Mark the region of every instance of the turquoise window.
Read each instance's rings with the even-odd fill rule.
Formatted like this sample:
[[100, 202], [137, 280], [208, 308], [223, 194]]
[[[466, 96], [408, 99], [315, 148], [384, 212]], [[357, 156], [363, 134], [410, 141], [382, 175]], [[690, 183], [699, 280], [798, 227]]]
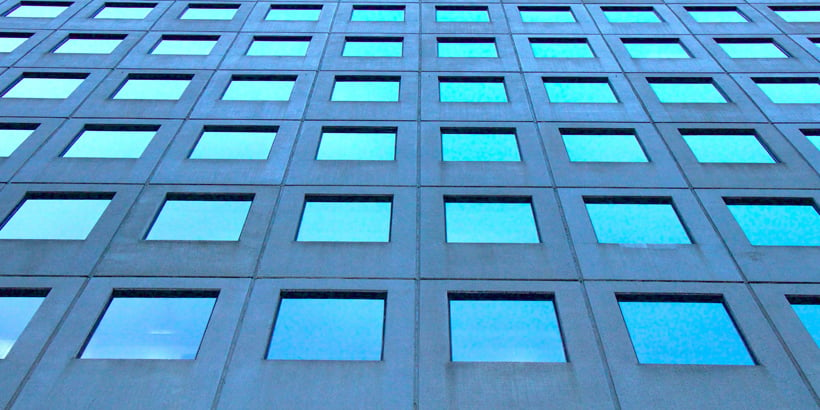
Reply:
[[436, 6], [436, 21], [439, 22], [490, 22], [489, 10], [486, 7]]
[[222, 97], [222, 100], [231, 101], [289, 101], [296, 80], [296, 76], [245, 76], [235, 75], [232, 78], [225, 92]]
[[56, 99], [66, 99], [81, 85], [87, 74], [32, 73], [34, 74], [25, 73], [16, 83], [2, 95], [2, 98], [9, 98]]
[[753, 78], [758, 87], [762, 90], [773, 103], [780, 104], [816, 104], [820, 103], [820, 81], [817, 77], [801, 78]]
[[25, 329], [41, 305], [45, 298], [47, 291], [41, 292], [10, 289], [0, 291], [0, 312], [3, 312], [3, 319], [0, 323], [0, 359], [5, 359], [19, 337]]
[[193, 76], [191, 75], [179, 75], [167, 77], [157, 77], [138, 75], [130, 75], [123, 84], [116, 92], [112, 98], [117, 99], [150, 100], [179, 100], [188, 86]]
[[276, 128], [262, 127], [232, 127], [206, 126], [189, 157], [191, 159], [232, 160], [267, 160], [277, 133]]
[[439, 78], [440, 102], [459, 102], [492, 103], [507, 102], [507, 96], [503, 78], [466, 78]]
[[31, 37], [31, 34], [27, 33], [0, 33], [0, 53], [8, 53], [12, 52], [19, 46], [24, 43], [27, 39]]
[[220, 196], [184, 196], [169, 194], [145, 239], [150, 240], [199, 241], [238, 241], [240, 236], [252, 202], [252, 196], [239, 196], [229, 199], [224, 199]]
[[267, 354], [267, 360], [355, 360], [378, 361], [382, 359], [385, 306], [385, 295], [358, 293], [285, 293], [280, 301], [273, 331]]
[[399, 102], [400, 77], [347, 77], [343, 76], [336, 78], [331, 96], [331, 101], [346, 102]]
[[336, 197], [332, 198], [314, 197], [308, 197], [306, 199], [296, 240], [302, 242], [390, 242], [392, 205], [392, 198], [386, 197]]
[[351, 17], [351, 21], [358, 22], [403, 22], [405, 18], [405, 6], [362, 6], [354, 5]]
[[728, 101], [709, 78], [704, 79], [696, 78], [671, 79], [659, 78], [648, 78], [649, 84], [661, 103], [727, 103]]
[[87, 126], [61, 156], [68, 158], [110, 158], [133, 159], [140, 158], [158, 130], [159, 126]]
[[810, 200], [786, 202], [733, 200], [727, 200], [727, 205], [734, 218], [740, 226], [750, 243], [755, 246], [820, 246], [820, 216], [814, 203]]
[[605, 130], [596, 131], [584, 130], [562, 130], [562, 139], [571, 162], [648, 162], [648, 159], [634, 132], [630, 133], [615, 133]]
[[721, 39], [714, 39], [717, 43], [730, 58], [788, 58], [788, 55], [771, 39], [746, 39], [725, 38]]
[[0, 229], [0, 239], [49, 240], [85, 240], [111, 201], [111, 196], [101, 197], [90, 196], [86, 198], [79, 197], [53, 198], [30, 197], [24, 200]]
[[595, 56], [589, 44], [585, 38], [529, 38], [530, 45], [535, 58], [594, 58]]
[[57, 54], [111, 54], [126, 36], [124, 35], [118, 35], [70, 34], [68, 38], [59, 45], [53, 52]]
[[771, 6], [770, 8], [781, 18], [786, 22], [795, 23], [816, 23], [820, 22], [820, 6], [810, 5], [805, 6]]
[[802, 131], [809, 141], [819, 150], [820, 150], [820, 131], [814, 130], [802, 130]]
[[694, 130], [681, 130], [682, 136], [699, 163], [750, 163], [771, 164], [776, 162], [775, 160], [753, 132], [740, 132], [730, 133], [719, 130], [710, 131]]
[[33, 133], [37, 126], [21, 125], [0, 124], [0, 157], [8, 157]]
[[470, 39], [464, 38], [439, 38], [437, 42], [437, 47], [438, 57], [452, 57], [493, 58], [498, 57], [498, 54], [494, 38], [474, 38]]
[[190, 4], [179, 18], [183, 20], [232, 20], [237, 12], [239, 5], [231, 4]]
[[152, 11], [155, 6], [153, 3], [145, 3], [141, 4], [137, 3], [106, 3], [104, 7], [95, 14], [93, 18], [98, 19], [143, 19]]
[[606, 78], [589, 78], [545, 77], [543, 80], [549, 101], [552, 103], [617, 103], [618, 100]]
[[791, 305], [794, 311], [802, 323], [817, 345], [820, 347], [820, 304], [817, 299], [807, 299], [792, 301]]
[[301, 57], [306, 56], [310, 43], [312, 37], [270, 37], [256, 36], [252, 41], [247, 52], [247, 56], [284, 56]]
[[451, 243], [539, 243], [540, 241], [530, 198], [483, 198], [445, 198], [445, 220], [446, 242]]
[[369, 161], [391, 161], [395, 159], [396, 129], [345, 129], [327, 128], [322, 131], [316, 158], [318, 160], [346, 160]]
[[551, 7], [527, 6], [519, 6], [519, 12], [522, 22], [527, 23], [574, 23], [576, 20], [570, 8], [561, 6]]
[[321, 13], [322, 5], [272, 5], [264, 20], [273, 21], [318, 21]]
[[159, 55], [209, 55], [214, 47], [217, 43], [219, 36], [184, 36], [164, 35], [151, 51], [150, 54]]
[[342, 55], [346, 57], [401, 57], [403, 53], [403, 40], [399, 37], [347, 37], [343, 49]]
[[498, 295], [467, 294], [463, 295], [450, 295], [449, 305], [451, 352], [451, 361], [456, 362], [566, 362], [561, 333], [553, 301], [530, 294], [514, 295]]
[[71, 2], [49, 2], [23, 1], [9, 12], [5, 13], [5, 17], [20, 18], [54, 18], [58, 16], [72, 4]]
[[701, 365], [755, 365], [754, 361], [725, 307], [721, 301], [685, 301], [668, 301], [660, 296], [657, 301], [651, 300], [619, 300], [619, 304], [638, 362], [645, 364]]
[[610, 23], [660, 23], [661, 19], [652, 7], [602, 7], [603, 14]]
[[749, 21], [745, 16], [738, 11], [736, 7], [731, 6], [727, 7], [685, 7], [686, 10], [693, 19], [698, 23], [745, 23]]
[[521, 161], [516, 135], [513, 130], [495, 129], [478, 130], [466, 129], [451, 129], [441, 131], [442, 161], [463, 161], [514, 162]]
[[626, 49], [632, 58], [641, 59], [656, 59], [660, 58], [669, 59], [680, 59], [691, 58], [691, 56], [678, 39], [627, 39], [625, 37], [622, 41]]
[[214, 307], [217, 294], [213, 292], [179, 291], [175, 292], [163, 291], [131, 291], [115, 290], [111, 299], [97, 326], [80, 356], [83, 359], [137, 359], [190, 360], [195, 359]]
[[655, 201], [635, 201], [627, 199], [618, 199], [585, 200], [586, 208], [599, 243], [626, 244], [689, 244], [691, 241], [678, 216], [671, 202]]

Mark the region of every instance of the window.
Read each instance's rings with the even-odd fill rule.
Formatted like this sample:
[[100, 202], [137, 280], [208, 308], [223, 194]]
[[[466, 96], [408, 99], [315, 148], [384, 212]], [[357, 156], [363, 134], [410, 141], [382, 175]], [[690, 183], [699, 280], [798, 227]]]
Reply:
[[485, 6], [436, 6], [436, 22], [480, 22], [490, 22], [490, 18], [488, 8]]
[[562, 137], [570, 161], [575, 162], [648, 162], [648, 159], [635, 134], [635, 130], [627, 129], [560, 129]]
[[322, 5], [271, 5], [270, 9], [265, 18], [265, 20], [272, 21], [318, 21], [322, 9]]
[[472, 128], [446, 128], [441, 130], [442, 161], [485, 161], [514, 162], [521, 161], [515, 129], [491, 128], [476, 129]]
[[771, 6], [770, 9], [786, 22], [795, 23], [815, 23], [820, 22], [820, 6], [812, 5], [808, 5], [806, 6]]
[[727, 103], [728, 101], [716, 86], [711, 78], [647, 78], [651, 88], [658, 98], [661, 103]]
[[579, 77], [544, 77], [543, 80], [549, 101], [552, 103], [617, 103], [618, 100], [613, 91], [607, 78]]
[[20, 124], [0, 123], [0, 158], [9, 157], [36, 129], [39, 124]]
[[112, 3], [105, 3], [104, 7], [95, 14], [93, 18], [98, 19], [144, 19], [153, 9], [156, 5], [156, 3]]
[[437, 47], [438, 57], [465, 57], [488, 58], [493, 58], [498, 57], [498, 55], [494, 38], [437, 38]]
[[816, 46], [820, 48], [820, 38], [809, 38], [810, 41]]
[[782, 199], [768, 198], [724, 198], [728, 208], [751, 244], [755, 246], [820, 246], [820, 215], [813, 200], [788, 198]]
[[70, 2], [57, 2], [35, 1], [22, 1], [15, 7], [6, 13], [4, 17], [21, 18], [54, 18], [58, 16], [70, 6], [74, 3]]
[[732, 6], [714, 7], [696, 7], [685, 7], [685, 9], [694, 20], [698, 23], [745, 23], [749, 21], [745, 16], [738, 11], [736, 7]]
[[179, 100], [183, 94], [193, 77], [193, 75], [181, 74], [164, 74], [160, 75], [144, 74], [129, 74], [122, 86], [116, 91], [112, 98], [117, 99], [146, 100]]
[[296, 240], [302, 242], [389, 242], [390, 236], [392, 205], [392, 197], [384, 196], [307, 196]]
[[0, 323], [0, 359], [5, 359], [17, 340], [41, 305], [49, 290], [23, 289], [2, 289], [0, 292], [0, 312], [3, 312], [3, 319]]
[[116, 48], [126, 37], [126, 35], [112, 34], [70, 34], [58, 47], [54, 49], [53, 53], [58, 54], [111, 54]]
[[809, 129], [800, 130], [814, 146], [819, 150], [820, 150], [820, 130], [814, 129], [815, 130]]
[[682, 137], [696, 158], [699, 163], [752, 163], [771, 164], [777, 162], [763, 145], [753, 130], [699, 129], [680, 129]]
[[586, 38], [529, 38], [530, 45], [535, 58], [594, 58], [595, 56]]
[[26, 194], [24, 199], [6, 220], [0, 231], [0, 239], [65, 240], [85, 240], [113, 198], [113, 194], [82, 194], [60, 193], [54, 194], [42, 193]]
[[331, 101], [344, 102], [395, 102], [399, 101], [400, 77], [396, 76], [336, 76], [331, 96]]
[[0, 33], [0, 53], [10, 53], [14, 51], [17, 47], [24, 43], [27, 39], [31, 37], [32, 33], [19, 33], [7, 32], [5, 33]]
[[190, 3], [180, 17], [183, 20], [232, 20], [239, 8], [239, 4], [198, 4]]
[[618, 297], [620, 309], [622, 314], [639, 363], [646, 364], [710, 365], [751, 365], [755, 364], [723, 303], [722, 298], [718, 296], [692, 296], [661, 295], [657, 296], [624, 296]]
[[485, 103], [499, 103], [508, 101], [503, 77], [439, 77], [440, 102], [462, 102]]
[[787, 58], [789, 57], [772, 38], [715, 38], [716, 42], [730, 58]]
[[403, 54], [403, 38], [399, 37], [346, 37], [342, 55], [346, 57], [401, 57]]
[[583, 199], [595, 233], [599, 243], [626, 244], [690, 244], [691, 240], [680, 220], [670, 198], [608, 198], [591, 197]]
[[238, 241], [247, 217], [253, 198], [253, 194], [168, 194], [165, 201], [147, 235], [145, 240], [204, 241]]
[[144, 359], [189, 360], [195, 359], [214, 307], [219, 292], [213, 291], [124, 290], [114, 290], [108, 305], [80, 355], [81, 359]]
[[603, 14], [610, 23], [660, 23], [661, 19], [652, 7], [645, 7], [638, 6], [634, 7], [602, 7]]
[[785, 77], [781, 78], [751, 78], [757, 85], [767, 96], [773, 103], [780, 104], [815, 104], [820, 103], [820, 80], [816, 77]]
[[14, 84], [3, 93], [2, 98], [11, 98], [56, 99], [66, 99], [77, 89], [87, 76], [85, 73], [35, 73], [25, 72]]
[[351, 21], [358, 22], [403, 22], [405, 18], [405, 6], [390, 6], [368, 5], [354, 5], [351, 17]]
[[530, 198], [516, 197], [445, 197], [445, 220], [446, 242], [451, 243], [539, 243], [540, 241]]
[[522, 22], [527, 23], [574, 23], [576, 20], [570, 8], [565, 6], [519, 6], [519, 11]]
[[358, 292], [284, 292], [281, 297], [267, 356], [268, 360], [360, 360], [379, 361], [382, 357], [386, 294]]
[[297, 76], [253, 75], [234, 75], [222, 97], [222, 100], [245, 101], [289, 101]]
[[348, 160], [371, 161], [390, 161], [395, 160], [396, 128], [378, 128], [370, 127], [360, 128], [326, 127], [322, 129], [316, 160]]
[[621, 40], [631, 57], [638, 59], [656, 58], [675, 59], [680, 59], [691, 58], [691, 56], [677, 38], [622, 38]]
[[85, 126], [83, 130], [61, 156], [68, 158], [108, 158], [135, 159], [140, 157], [155, 135], [160, 126], [153, 125], [98, 125], [94, 124]]
[[252, 126], [205, 126], [201, 135], [189, 157], [191, 159], [232, 160], [267, 160], [278, 130], [278, 127]]
[[247, 56], [287, 56], [302, 57], [306, 55], [312, 37], [297, 36], [255, 36], [247, 52]]
[[449, 294], [449, 302], [451, 353], [451, 361], [459, 362], [566, 362], [563, 345], [554, 303], [549, 296], [529, 293], [525, 294], [491, 294], [469, 293], [467, 294]]
[[202, 36], [180, 35], [163, 35], [159, 41], [150, 52], [150, 54], [159, 55], [209, 55], [219, 39], [219, 36]]
[[796, 314], [818, 346], [820, 346], [820, 299], [817, 297], [788, 297], [789, 301]]

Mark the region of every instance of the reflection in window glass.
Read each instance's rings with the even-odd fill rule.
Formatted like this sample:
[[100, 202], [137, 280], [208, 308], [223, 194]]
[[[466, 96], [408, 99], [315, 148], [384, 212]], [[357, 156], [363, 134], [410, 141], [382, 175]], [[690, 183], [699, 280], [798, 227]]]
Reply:
[[530, 44], [535, 58], [595, 58], [594, 54], [590, 46], [585, 38], [530, 38]]
[[129, 77], [112, 98], [117, 99], [150, 100], [179, 100], [189, 84], [192, 76], [186, 77], [164, 79], [156, 78]]
[[515, 133], [466, 133], [446, 131], [441, 133], [442, 161], [493, 161], [516, 162], [521, 160]]
[[718, 44], [730, 58], [788, 58], [788, 55], [771, 39], [731, 39], [726, 38], [722, 39], [714, 39]]
[[616, 103], [619, 102], [607, 79], [603, 78], [545, 78], [543, 79], [548, 98], [551, 103]]
[[725, 307], [721, 302], [619, 301], [620, 308], [639, 363], [650, 364], [722, 365], [754, 365], [754, 362]]
[[439, 83], [440, 99], [441, 102], [462, 102], [485, 103], [492, 103], [507, 102], [507, 95], [503, 79], [491, 78], [485, 80], [470, 78], [463, 79], [453, 78], [451, 79], [440, 79]]
[[382, 354], [385, 302], [384, 297], [365, 295], [351, 295], [357, 297], [352, 299], [349, 295], [319, 294], [294, 297], [285, 295], [280, 302], [274, 328], [267, 355], [268, 360], [381, 360]]
[[820, 304], [814, 303], [792, 303], [791, 306], [807, 330], [814, 340], [816, 344], [820, 347]]
[[34, 132], [34, 128], [4, 128], [0, 127], [0, 157], [9, 157], [30, 135]]
[[44, 299], [44, 296], [34, 295], [29, 296], [23, 295], [18, 295], [10, 296], [4, 295], [0, 297], [0, 312], [3, 312], [3, 319], [0, 323], [0, 359], [5, 359], [19, 337], [41, 305]]
[[221, 100], [246, 101], [289, 101], [296, 78], [290, 77], [250, 76], [234, 76], [230, 82]]
[[24, 200], [0, 230], [0, 239], [68, 240], [84, 240], [92, 230], [110, 202], [110, 199], [40, 199], [30, 198]]
[[152, 130], [126, 130], [113, 128], [103, 130], [85, 129], [62, 156], [68, 158], [139, 158], [151, 141], [156, 133], [156, 129]]
[[661, 20], [652, 7], [602, 7], [603, 13], [610, 23], [660, 23]]
[[562, 134], [562, 138], [571, 162], [649, 162], [635, 134]]
[[396, 132], [370, 132], [338, 130], [329, 130], [322, 132], [316, 159], [321, 160], [350, 160], [373, 161], [391, 161], [395, 159], [395, 148]]
[[145, 239], [150, 240], [205, 241], [238, 241], [247, 217], [252, 201], [252, 197], [244, 197], [225, 200], [214, 198], [196, 198], [172, 197], [166, 200]]
[[405, 11], [403, 6], [354, 6], [351, 17], [351, 21], [384, 22], [400, 22], [404, 21]]
[[490, 20], [488, 9], [485, 7], [458, 7], [454, 6], [450, 7], [444, 6], [436, 6], [436, 22], [489, 22]]
[[53, 76], [48, 74], [38, 75], [39, 74], [30, 75], [24, 74], [24, 76], [2, 95], [2, 98], [23, 98], [46, 99], [64, 99], [69, 97], [80, 85], [84, 81], [85, 75], [78, 76], [64, 77]]
[[306, 200], [296, 240], [303, 242], [389, 242], [391, 222], [392, 202], [391, 198], [371, 197], [352, 197], [337, 199], [323, 199], [318, 197]]
[[151, 50], [150, 54], [159, 55], [209, 55], [216, 44], [220, 36], [200, 36], [196, 37], [186, 36], [163, 36], [159, 43]]
[[745, 23], [749, 21], [734, 7], [730, 6], [731, 7], [685, 7], [685, 8], [692, 18], [698, 23]]
[[33, 2], [26, 1], [22, 2], [10, 12], [5, 15], [6, 17], [19, 18], [55, 18], [68, 8], [73, 3], [67, 2]]
[[820, 80], [817, 78], [753, 78], [758, 87], [762, 90], [773, 103], [780, 104], [816, 104], [820, 103]]
[[750, 243], [755, 246], [820, 246], [820, 215], [813, 203], [799, 204], [756, 204], [731, 201], [727, 205], [734, 218], [740, 226]]
[[0, 53], [8, 53], [12, 52], [20, 45], [30, 38], [31, 34], [27, 33], [0, 33]]
[[765, 163], [770, 164], [776, 162], [759, 140], [753, 133], [743, 134], [722, 134], [698, 133], [696, 129], [690, 132], [682, 132], [683, 138], [698, 161], [702, 163]]
[[118, 295], [116, 291], [80, 357], [84, 359], [140, 359], [191, 360], [195, 359], [217, 298], [212, 296], [198, 295], [194, 297], [176, 296], [153, 297], [147, 292], [139, 292], [146, 297], [137, 297], [126, 294]]
[[519, 11], [522, 22], [527, 23], [574, 23], [576, 21], [569, 7], [535, 7], [519, 6]]
[[663, 103], [726, 103], [728, 102], [721, 92], [717, 88], [709, 79], [675, 82], [669, 81], [659, 81], [649, 78], [650, 86], [662, 104]]
[[776, 14], [786, 22], [795, 23], [815, 23], [820, 22], [820, 6], [775, 6], [770, 7]]
[[804, 135], [805, 135], [810, 142], [819, 150], [820, 150], [820, 131], [803, 130]]
[[267, 160], [277, 132], [272, 130], [235, 129], [217, 127], [213, 128], [206, 127], [189, 157], [193, 159], [243, 160]]
[[348, 102], [395, 102], [399, 101], [399, 94], [400, 82], [399, 77], [387, 77], [372, 79], [369, 77], [337, 77], [331, 95], [331, 101]]
[[250, 46], [247, 53], [248, 56], [294, 56], [301, 57], [306, 56], [309, 46], [311, 37], [255, 37]]
[[450, 321], [451, 361], [484, 362], [565, 362], [566, 360], [554, 304], [551, 300], [479, 299], [470, 299], [470, 295], [458, 296], [457, 300], [452, 298], [449, 302]]
[[346, 57], [401, 57], [403, 53], [403, 43], [402, 38], [368, 37], [348, 37], [345, 42], [342, 55]]
[[692, 243], [679, 218], [673, 206], [669, 203], [604, 203], [586, 202], [586, 208], [599, 243], [628, 244], [687, 244]]
[[494, 39], [462, 39], [452, 38], [450, 39], [438, 39], [437, 46], [438, 57], [461, 57], [484, 58], [493, 58], [498, 57], [496, 46]]
[[271, 7], [264, 20], [273, 21], [318, 21], [322, 7], [321, 5], [305, 5], [299, 6], [279, 5], [271, 6]]
[[70, 35], [67, 39], [56, 48], [52, 53], [59, 54], [111, 54], [126, 36], [81, 35]]
[[232, 20], [234, 17], [239, 7], [238, 5], [222, 4], [217, 5], [199, 4], [190, 4], [179, 18], [183, 20]]
[[691, 56], [679, 41], [678, 39], [657, 39], [653, 40], [643, 39], [622, 39], [623, 44], [632, 58], [640, 59], [651, 58], [682, 59], [691, 58]]
[[450, 200], [445, 199], [445, 218], [446, 242], [451, 243], [540, 243], [532, 207], [530, 200], [518, 202], [488, 202], [493, 198], [480, 198], [483, 202], [473, 202]]
[[144, 19], [153, 9], [155, 5], [153, 4], [115, 3], [108, 3], [92, 18], [99, 19]]

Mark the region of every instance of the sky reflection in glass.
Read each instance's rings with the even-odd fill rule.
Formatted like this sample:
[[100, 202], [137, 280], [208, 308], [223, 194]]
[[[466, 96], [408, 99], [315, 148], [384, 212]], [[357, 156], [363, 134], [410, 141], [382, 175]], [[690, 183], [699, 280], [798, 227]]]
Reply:
[[55, 4], [51, 5], [43, 4], [44, 5], [28, 4], [22, 4], [15, 8], [4, 17], [21, 18], [55, 18], [68, 8], [68, 6]]
[[63, 157], [70, 158], [119, 158], [123, 159], [130, 158], [134, 159], [140, 157], [156, 133], [155, 131], [143, 131], [85, 130], [80, 135], [63, 155]]
[[267, 160], [277, 132], [222, 131], [204, 131], [193, 150], [189, 158], [196, 159], [239, 160]]
[[505, 86], [503, 82], [462, 82], [440, 81], [440, 102], [462, 102], [485, 103], [491, 103], [508, 102]]
[[24, 77], [2, 96], [2, 98], [24, 98], [47, 99], [64, 99], [69, 97], [82, 83], [85, 79], [77, 78], [52, 78]]
[[490, 20], [488, 10], [460, 10], [438, 9], [436, 11], [436, 22], [489, 22]]
[[0, 53], [9, 53], [13, 51], [20, 45], [30, 38], [26, 36], [18, 37], [16, 36], [0, 35]]
[[401, 57], [403, 53], [403, 41], [366, 41], [346, 40], [343, 50], [342, 56], [347, 57]]
[[791, 306], [807, 330], [814, 340], [816, 344], [820, 347], [820, 305], [816, 304], [792, 304]]
[[638, 43], [634, 42], [624, 42], [625, 47], [632, 58], [641, 59], [653, 58], [674, 59], [681, 59], [692, 58], [679, 42], [657, 43], [642, 42]]
[[495, 42], [449, 42], [438, 41], [438, 57], [453, 57], [476, 58], [493, 58], [498, 57], [498, 55]]
[[183, 20], [232, 20], [237, 12], [239, 6], [222, 8], [208, 7], [204, 5], [201, 7], [195, 7], [199, 5], [191, 4], [179, 18]]
[[574, 16], [570, 10], [528, 10], [518, 10], [523, 23], [572, 23], [576, 22]]
[[392, 132], [322, 132], [316, 160], [350, 160], [373, 161], [391, 161], [395, 159], [395, 144], [396, 134]]
[[221, 100], [231, 101], [289, 101], [291, 94], [296, 80], [252, 80], [232, 79]]
[[5, 359], [19, 337], [43, 302], [44, 297], [12, 296], [4, 296], [0, 298], [0, 312], [2, 312], [2, 320], [0, 320], [0, 359]]
[[690, 244], [691, 241], [680, 220], [675, 210], [671, 204], [594, 203], [585, 203], [595, 233], [599, 243], [625, 244]]
[[107, 39], [101, 38], [97, 39], [85, 38], [69, 38], [56, 49], [53, 52], [57, 54], [111, 54], [122, 41], [121, 39]]
[[612, 10], [608, 11], [604, 10], [604, 15], [610, 23], [658, 23], [662, 21], [654, 11], [620, 11]]
[[0, 129], [0, 157], [8, 157], [35, 131], [32, 129]]
[[483, 134], [453, 133], [445, 132], [441, 134], [442, 150], [442, 161], [493, 161], [516, 162], [521, 160], [515, 134]]
[[544, 85], [548, 96], [549, 102], [554, 103], [616, 103], [619, 102], [610, 85], [607, 81], [597, 82], [582, 82], [556, 81], [544, 80]]
[[351, 17], [351, 21], [358, 22], [400, 22], [404, 21], [404, 9], [376, 9], [356, 8], [354, 7]]
[[126, 79], [126, 81], [113, 97], [113, 99], [152, 100], [179, 100], [189, 84], [191, 80], [183, 79]]
[[580, 42], [574, 41], [560, 42], [548, 41], [550, 42], [531, 41], [530, 44], [535, 58], [595, 58], [594, 53], [586, 41]]
[[497, 203], [481, 202], [457, 202], [447, 201], [445, 205], [445, 216], [446, 242], [452, 243], [540, 243], [531, 203], [509, 203], [501, 202]]
[[578, 135], [568, 134], [563, 134], [562, 136], [570, 161], [577, 162], [649, 162], [642, 148], [635, 135], [611, 134], [613, 135], [594, 135], [582, 134]]
[[725, 42], [717, 41], [718, 44], [730, 58], [789, 58], [773, 41], [745, 42]]
[[238, 241], [247, 217], [252, 201], [248, 200], [173, 200], [169, 199], [164, 203], [145, 240], [209, 241]]
[[352, 202], [307, 200], [305, 204], [296, 240], [304, 242], [389, 242], [390, 238], [392, 203], [387, 201], [369, 202]]
[[356, 81], [336, 80], [332, 92], [331, 101], [350, 102], [397, 102], [399, 99], [399, 92], [400, 82], [387, 80], [381, 81]]
[[688, 12], [693, 19], [698, 23], [745, 23], [749, 21], [746, 18], [736, 10], [689, 10]]
[[106, 6], [93, 17], [96, 19], [143, 19], [153, 10], [153, 6], [144, 6], [146, 7], [134, 6], [121, 7], [111, 6]]
[[807, 82], [793, 83], [784, 82], [780, 83], [757, 82], [757, 86], [762, 90], [773, 103], [780, 104], [820, 104], [820, 83], [815, 82], [811, 83]]
[[160, 55], [209, 55], [214, 47], [217, 43], [217, 40], [174, 39], [162, 39], [149, 54]]
[[0, 230], [0, 239], [53, 240], [85, 240], [109, 204], [111, 199], [26, 199], [4, 226]]
[[811, 205], [765, 205], [743, 204], [730, 204], [728, 208], [752, 245], [759, 246], [820, 246], [820, 215], [815, 207]]
[[705, 135], [682, 135], [683, 138], [699, 162], [704, 163], [763, 163], [770, 164], [776, 162], [754, 134], [745, 135], [725, 134], [726, 135], [707, 134]]
[[307, 52], [310, 42], [310, 40], [254, 40], [249, 47], [247, 54], [249, 56], [305, 56]]
[[663, 103], [727, 103], [727, 100], [714, 84], [710, 83], [654, 83], [650, 82], [650, 86], [662, 104]]

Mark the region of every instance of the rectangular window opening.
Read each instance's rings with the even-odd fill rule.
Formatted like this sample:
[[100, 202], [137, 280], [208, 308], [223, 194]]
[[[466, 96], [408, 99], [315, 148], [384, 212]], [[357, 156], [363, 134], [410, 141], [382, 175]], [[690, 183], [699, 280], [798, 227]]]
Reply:
[[442, 161], [491, 162], [520, 162], [521, 157], [515, 128], [476, 128], [464, 127], [462, 128], [441, 128]]
[[221, 36], [215, 35], [162, 35], [160, 39], [149, 52], [149, 54], [156, 55], [209, 55]]
[[149, 230], [143, 239], [148, 240], [193, 241], [239, 241], [254, 197], [253, 193], [168, 193]]
[[735, 220], [741, 228], [750, 244], [754, 246], [820, 246], [820, 211], [812, 198], [763, 198], [725, 197], [724, 201]]
[[33, 134], [40, 124], [34, 123], [0, 123], [0, 158], [10, 157], [16, 150], [27, 138]]
[[598, 242], [604, 244], [656, 244], [665, 245], [693, 243], [691, 237], [683, 223], [675, 206], [670, 197], [616, 197], [584, 196], [583, 199]]
[[283, 56], [302, 57], [306, 56], [312, 37], [308, 36], [255, 36], [246, 53], [249, 56]]
[[772, 164], [778, 161], [767, 146], [759, 137], [756, 131], [752, 129], [678, 129], [681, 135], [698, 161], [702, 163], [751, 163]]
[[392, 205], [393, 197], [388, 195], [306, 195], [300, 223], [295, 240], [299, 242], [389, 242], [391, 237]]
[[541, 77], [547, 93], [548, 98], [551, 103], [618, 103], [619, 101], [612, 88], [608, 78], [604, 77]]
[[0, 239], [43, 240], [85, 240], [92, 230], [114, 197], [114, 193], [97, 192], [28, 192], [15, 208], [5, 219], [0, 227]]
[[444, 196], [445, 214], [445, 242], [450, 243], [513, 243], [517, 244], [540, 243], [540, 238], [537, 227], [531, 197], [497, 196]]
[[346, 36], [345, 43], [342, 52], [342, 56], [347, 57], [402, 57], [403, 53], [403, 37], [398, 37]]
[[618, 162], [622, 163], [641, 162], [649, 162], [649, 158], [634, 129], [612, 128], [601, 129], [587, 128], [559, 128], [568, 155], [571, 162]]
[[471, 76], [467, 77], [439, 77], [439, 90], [440, 102], [457, 102], [480, 103], [506, 103], [508, 100], [504, 77], [488, 77]]
[[370, 76], [366, 75], [358, 76], [336, 76], [331, 94], [331, 101], [338, 102], [399, 102], [401, 76]]
[[323, 127], [315, 160], [360, 161], [395, 161], [397, 127]]
[[190, 153], [188, 158], [198, 160], [267, 160], [279, 128], [275, 126], [234, 126], [206, 125]]
[[572, 12], [570, 7], [566, 6], [518, 6], [519, 14], [523, 23], [575, 23], [576, 21], [574, 14]]
[[60, 155], [60, 157], [71, 158], [102, 158], [125, 159], [135, 159], [140, 158], [160, 127], [159, 125], [127, 124], [120, 125], [116, 124], [86, 124], [81, 132], [77, 135]]

